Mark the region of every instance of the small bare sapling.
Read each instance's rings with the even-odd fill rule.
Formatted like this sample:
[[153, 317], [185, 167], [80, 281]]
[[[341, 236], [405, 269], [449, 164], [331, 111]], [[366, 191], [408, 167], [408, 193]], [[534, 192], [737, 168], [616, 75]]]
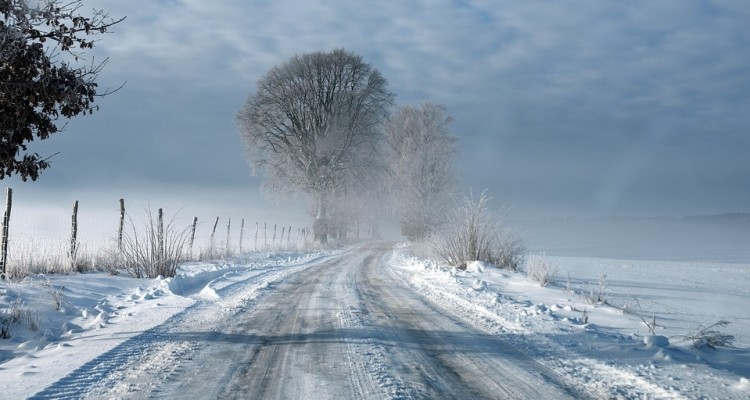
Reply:
[[556, 279], [557, 270], [547, 258], [545, 254], [542, 253], [537, 255], [532, 255], [527, 262], [526, 269], [527, 275], [533, 280], [537, 282], [543, 287], [554, 283]]
[[598, 285], [597, 289], [594, 289], [590, 282], [589, 285], [589, 293], [586, 297], [587, 301], [592, 304], [608, 304], [607, 290], [607, 275], [601, 272], [598, 278]]
[[657, 325], [656, 320], [655, 314], [652, 314], [652, 318], [650, 321], [646, 318], [641, 315], [639, 315], [639, 316], [642, 321], [646, 326], [648, 328], [649, 332], [651, 335], [655, 335], [655, 329]]

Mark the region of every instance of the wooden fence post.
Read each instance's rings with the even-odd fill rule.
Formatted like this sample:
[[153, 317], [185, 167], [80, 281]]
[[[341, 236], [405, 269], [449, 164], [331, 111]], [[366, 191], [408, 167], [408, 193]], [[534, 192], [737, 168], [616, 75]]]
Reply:
[[212, 232], [210, 238], [210, 242], [209, 247], [210, 247], [209, 251], [210, 253], [209, 257], [215, 257], [216, 250], [215, 247], [215, 233], [218, 225], [219, 219], [219, 217], [217, 217], [213, 226]]
[[158, 253], [158, 258], [157, 262], [158, 268], [163, 269], [166, 263], [165, 249], [164, 244], [163, 219], [163, 209], [159, 207], [158, 211], [157, 230], [157, 239], [158, 245], [157, 249]]
[[195, 236], [196, 228], [197, 223], [198, 219], [197, 217], [194, 217], [192, 225], [189, 249], [191, 259], [193, 256], [193, 248]]
[[273, 234], [272, 245], [275, 246], [276, 234], [277, 230], [277, 226], [278, 225], [274, 224], [274, 229]]
[[256, 221], [256, 228], [254, 242], [254, 251], [258, 252], [258, 236], [259, 226], [259, 222]]
[[239, 253], [241, 254], [243, 249], [242, 248], [243, 237], [244, 231], [244, 218], [241, 219], [241, 224], [239, 238]]
[[213, 226], [212, 232], [211, 235], [211, 241], [215, 240], [214, 239], [215, 233], [218, 225], [219, 219], [219, 217], [217, 217]]
[[119, 199], [120, 209], [120, 217], [118, 233], [118, 250], [120, 251], [122, 250], [123, 230], [124, 226], [125, 210], [125, 205], [124, 198], [120, 198], [122, 199]]
[[2, 234], [0, 238], [1, 245], [0, 246], [0, 259], [1, 269], [0, 278], [5, 279], [6, 276], [7, 266], [9, 223], [12, 205], [12, 188], [6, 188], [6, 202], [2, 225]]
[[76, 201], [74, 201], [72, 217], [71, 219], [72, 221], [71, 230], [69, 255], [71, 264], [71, 271], [75, 270], [77, 255], [77, 250], [78, 245], [77, 240], [77, 225], [78, 207], [79, 203], [77, 199]]
[[231, 221], [231, 217], [228, 218], [227, 229], [227, 233], [225, 245], [225, 252], [226, 256], [230, 256], [230, 239]]

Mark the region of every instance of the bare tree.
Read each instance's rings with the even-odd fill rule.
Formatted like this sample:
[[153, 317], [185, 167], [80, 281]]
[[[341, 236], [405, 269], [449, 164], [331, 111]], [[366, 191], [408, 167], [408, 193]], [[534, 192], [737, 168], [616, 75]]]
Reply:
[[381, 126], [393, 101], [393, 95], [387, 88], [387, 83], [380, 73], [359, 56], [342, 48], [327, 52], [315, 52], [295, 56], [284, 63], [269, 70], [257, 83], [257, 90], [251, 94], [237, 117], [254, 171], [260, 169], [265, 175], [264, 188], [272, 193], [304, 193], [312, 197], [316, 203], [314, 228], [316, 240], [322, 243], [327, 241], [329, 214], [332, 199], [341, 197], [368, 174], [377, 162], [379, 141], [382, 134]]
[[49, 158], [27, 153], [27, 144], [36, 138], [43, 140], [60, 130], [56, 120], [61, 117], [70, 118], [82, 114], [90, 114], [98, 108], [92, 104], [95, 97], [109, 94], [111, 90], [99, 91], [94, 80], [107, 62], [80, 66], [74, 65], [80, 61], [83, 50], [92, 48], [96, 41], [89, 36], [105, 33], [111, 27], [124, 19], [112, 20], [104, 11], [95, 11], [91, 17], [82, 16], [78, 11], [82, 6], [82, 2], [77, 0], [62, 1], [54, 0], [33, 1], [33, 6], [26, 0], [0, 0], [0, 139], [0, 179], [16, 173], [24, 180], [29, 179], [36, 180], [41, 172], [49, 166]]
[[402, 233], [411, 240], [422, 240], [440, 226], [451, 203], [451, 197], [457, 180], [453, 162], [457, 153], [456, 146], [457, 139], [450, 134], [448, 126], [451, 121], [444, 106], [429, 102], [425, 102], [416, 107], [408, 106], [400, 107], [389, 119], [386, 124], [386, 137], [390, 152], [388, 161], [392, 184], [391, 189], [396, 203], [395, 208], [399, 215]]

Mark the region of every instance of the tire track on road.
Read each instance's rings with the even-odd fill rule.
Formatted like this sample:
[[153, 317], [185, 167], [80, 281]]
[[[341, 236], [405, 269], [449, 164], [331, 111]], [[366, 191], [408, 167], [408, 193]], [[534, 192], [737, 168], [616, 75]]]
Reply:
[[517, 350], [499, 336], [480, 333], [453, 316], [436, 308], [389, 272], [386, 265], [386, 256], [391, 252], [391, 247], [381, 249], [380, 255], [362, 268], [361, 290], [369, 311], [367, 324], [381, 326], [388, 335], [401, 345], [388, 348], [393, 364], [398, 366], [403, 380], [409, 382], [410, 387], [419, 389], [416, 397], [423, 398], [557, 398], [581, 398], [586, 396], [551, 378], [554, 374]]

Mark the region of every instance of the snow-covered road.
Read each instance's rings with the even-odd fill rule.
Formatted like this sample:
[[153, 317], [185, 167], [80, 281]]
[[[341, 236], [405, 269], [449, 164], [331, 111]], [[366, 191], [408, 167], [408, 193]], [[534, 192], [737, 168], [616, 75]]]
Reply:
[[197, 303], [163, 324], [134, 337], [83, 366], [39, 393], [34, 398], [58, 398], [86, 387], [88, 398], [162, 398], [167, 399], [252, 398], [580, 398], [587, 395], [567, 386], [554, 373], [517, 350], [501, 336], [478, 332], [454, 316], [433, 307], [390, 272], [385, 261], [393, 248], [381, 245], [368, 245], [335, 255], [255, 273], [248, 271], [235, 271], [216, 278], [203, 290], [192, 295]]
[[[577, 258], [554, 259], [568, 273], [566, 282], [543, 288], [525, 275], [474, 264], [465, 272], [410, 255], [408, 246], [370, 243], [335, 251], [304, 253], [253, 253], [231, 260], [186, 263], [173, 278], [138, 279], [100, 274], [33, 276], [0, 287], [0, 305], [26, 316], [12, 327], [11, 338], [0, 341], [0, 399], [65, 399], [346, 398], [379, 399], [488, 398], [747, 399], [750, 392], [746, 317], [748, 269], [746, 265], [648, 262]], [[683, 335], [695, 320], [706, 325], [719, 316], [729, 320], [738, 345], [717, 351], [694, 347]], [[595, 275], [610, 276], [609, 303], [595, 304], [587, 299]], [[654, 335], [645, 330], [642, 313], [625, 307], [631, 294], [659, 321]], [[65, 291], [58, 304], [53, 301], [64, 286]], [[689, 309], [691, 320], [680, 317]]]

